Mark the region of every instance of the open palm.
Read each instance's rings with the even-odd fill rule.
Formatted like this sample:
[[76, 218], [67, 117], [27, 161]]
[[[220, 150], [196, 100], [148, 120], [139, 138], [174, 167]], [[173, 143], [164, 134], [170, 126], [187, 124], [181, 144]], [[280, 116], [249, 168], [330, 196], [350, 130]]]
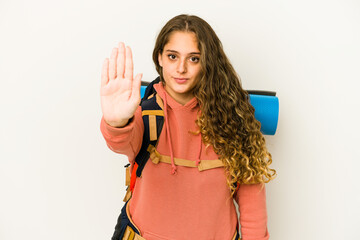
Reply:
[[140, 90], [142, 74], [137, 74], [133, 79], [133, 62], [131, 48], [127, 46], [126, 49], [124, 43], [120, 42], [118, 48], [113, 48], [110, 59], [106, 58], [103, 64], [102, 70], [100, 96], [101, 94], [101, 104], [104, 120], [110, 125], [116, 127], [120, 127], [126, 124], [129, 119], [133, 116], [140, 102]]

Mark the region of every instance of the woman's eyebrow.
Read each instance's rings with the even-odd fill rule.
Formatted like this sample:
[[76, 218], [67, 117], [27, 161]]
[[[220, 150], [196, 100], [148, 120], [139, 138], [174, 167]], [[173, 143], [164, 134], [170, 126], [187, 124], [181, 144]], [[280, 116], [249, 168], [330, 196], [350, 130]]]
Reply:
[[[179, 52], [175, 50], [168, 49], [164, 52], [170, 52], [179, 54]], [[188, 55], [193, 54], [199, 54], [200, 56], [200, 52], [191, 52], [189, 53], [188, 54]]]

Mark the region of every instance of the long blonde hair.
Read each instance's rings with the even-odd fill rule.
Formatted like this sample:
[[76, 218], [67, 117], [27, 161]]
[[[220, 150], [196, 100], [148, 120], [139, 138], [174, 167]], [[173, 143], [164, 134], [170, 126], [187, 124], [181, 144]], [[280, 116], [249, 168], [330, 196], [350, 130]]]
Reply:
[[224, 163], [227, 176], [227, 182], [231, 192], [231, 197], [235, 194], [237, 184], [266, 183], [276, 177], [276, 170], [269, 168], [273, 158], [266, 148], [265, 138], [260, 131], [260, 123], [254, 117], [254, 107], [250, 104], [248, 93], [242, 89], [240, 80], [224, 52], [221, 42], [214, 31], [208, 23], [199, 17], [191, 15], [180, 15], [169, 20], [159, 33], [153, 52], [153, 60], [162, 81], [163, 81], [162, 69], [158, 61], [158, 55], [162, 53], [164, 47], [169, 40], [170, 34], [175, 31], [192, 32], [196, 35], [200, 52], [201, 74], [199, 80], [193, 90], [194, 95], [197, 99], [200, 105], [200, 114], [195, 122], [198, 126], [201, 133], [203, 142], [208, 146], [212, 146], [215, 152]]

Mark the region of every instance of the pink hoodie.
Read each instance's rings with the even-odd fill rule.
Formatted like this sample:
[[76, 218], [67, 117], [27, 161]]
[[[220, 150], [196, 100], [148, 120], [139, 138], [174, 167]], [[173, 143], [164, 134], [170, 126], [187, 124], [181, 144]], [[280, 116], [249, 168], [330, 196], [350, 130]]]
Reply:
[[[129, 204], [129, 208], [132, 220], [140, 230], [143, 237], [148, 240], [186, 240], [190, 239], [205, 240], [229, 240], [233, 238], [238, 221], [234, 203], [230, 196], [230, 192], [226, 180], [226, 176], [223, 167], [200, 171], [196, 168], [175, 165], [173, 159], [171, 164], [160, 162], [156, 165], [149, 159], [142, 173], [141, 177], [137, 179], [133, 194]], [[206, 149], [200, 135], [193, 135], [188, 131], [196, 131], [197, 127], [195, 123], [199, 106], [195, 97], [184, 105], [179, 104], [165, 91], [164, 86], [160, 83], [153, 85], [164, 103], [165, 122], [158, 143], [157, 150], [161, 155], [190, 160], [197, 162], [218, 159], [217, 155], [211, 146]], [[267, 229], [267, 219], [265, 187], [261, 188], [260, 184], [241, 185], [234, 198], [239, 206], [240, 216], [241, 234], [243, 240], [266, 240], [270, 238]], [[101, 130], [109, 148], [115, 152], [127, 155], [131, 165], [140, 149], [144, 130], [141, 112], [141, 107], [139, 106], [132, 121], [122, 128], [116, 128], [109, 126], [102, 118], [101, 125]]]

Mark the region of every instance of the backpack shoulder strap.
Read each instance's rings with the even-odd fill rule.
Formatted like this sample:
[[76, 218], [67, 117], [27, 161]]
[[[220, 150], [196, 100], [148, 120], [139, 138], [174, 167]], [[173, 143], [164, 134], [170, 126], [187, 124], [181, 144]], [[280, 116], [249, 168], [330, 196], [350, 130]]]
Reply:
[[160, 82], [160, 77], [157, 77], [156, 79], [149, 83], [144, 82], [140, 83], [143, 85], [147, 85], [143, 98], [141, 100], [140, 106], [142, 103], [142, 102], [149, 98], [149, 96], [156, 92], [155, 87], [154, 89], [153, 85]]
[[144, 124], [144, 132], [142, 144], [141, 148], [138, 154], [135, 159], [138, 166], [136, 173], [137, 177], [140, 177], [143, 169], [150, 155], [147, 149], [150, 144], [156, 147], [159, 136], [162, 130], [163, 125], [164, 121], [164, 114], [163, 109], [159, 106], [158, 101], [158, 97], [155, 91], [153, 98], [152, 97], [145, 100], [141, 103], [142, 111], [142, 116]]
[[[141, 176], [141, 175], [146, 163], [150, 156], [150, 153], [148, 152], [148, 148], [150, 144], [156, 147], [163, 126], [164, 120], [163, 104], [161, 99], [157, 94], [155, 89], [153, 85], [159, 82], [160, 78], [158, 77], [148, 85], [145, 91], [144, 97], [142, 99], [140, 104], [142, 109], [142, 116], [144, 124], [144, 132], [142, 144], [141, 148], [139, 152], [135, 158], [135, 163], [132, 169], [130, 180], [130, 185], [124, 201], [132, 196], [129, 192], [130, 191], [132, 192], [134, 188], [136, 182], [136, 178]], [[130, 175], [129, 172], [126, 174]]]

